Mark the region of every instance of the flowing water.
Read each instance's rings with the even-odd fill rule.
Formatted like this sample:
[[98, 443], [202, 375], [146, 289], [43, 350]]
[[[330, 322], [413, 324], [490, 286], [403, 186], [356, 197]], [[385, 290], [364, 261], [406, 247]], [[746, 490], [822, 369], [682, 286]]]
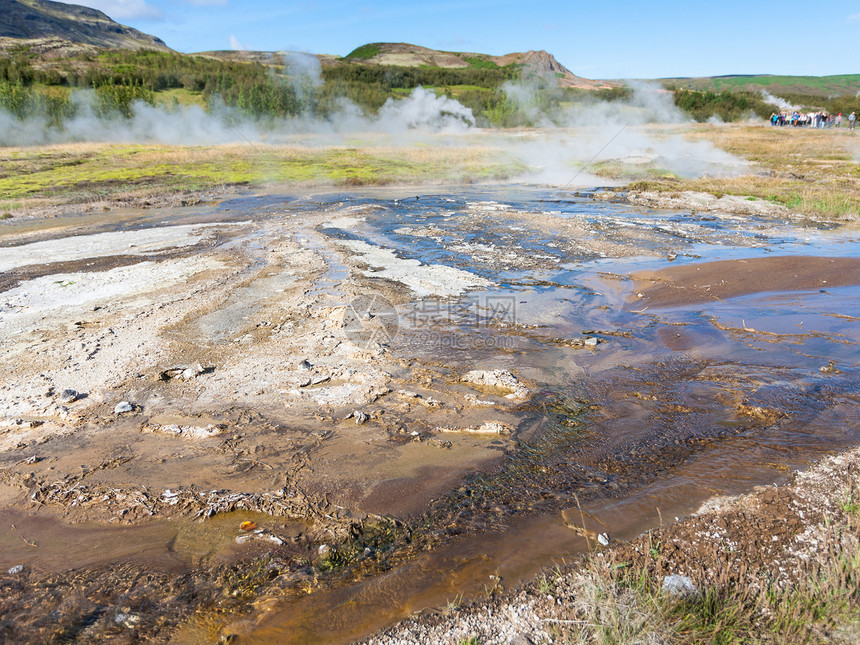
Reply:
[[[479, 187], [407, 196], [402, 189], [307, 197], [265, 196], [238, 198], [217, 206], [136, 215], [130, 227], [242, 221], [252, 227], [281, 219], [299, 220], [308, 212], [325, 215], [325, 222], [302, 231], [299, 241], [325, 255], [329, 267], [314, 289], [336, 291], [349, 274], [331, 249], [370, 248], [394, 251], [395, 260], [366, 260], [364, 276], [389, 275], [395, 261], [416, 260], [424, 267], [447, 266], [474, 276], [474, 284], [459, 296], [377, 299], [370, 305], [391, 349], [402, 356], [462, 371], [474, 368], [511, 370], [532, 387], [532, 400], [516, 409], [519, 446], [506, 444], [507, 459], [475, 475], [436, 508], [480, 497], [459, 520], [467, 528], [373, 576], [274, 605], [263, 619], [242, 630], [241, 642], [346, 643], [413, 612], [511, 586], [546, 566], [588, 548], [584, 539], [564, 525], [566, 520], [622, 539], [694, 511], [707, 498], [777, 481], [820, 456], [857, 444], [860, 433], [857, 393], [860, 389], [860, 285], [835, 286], [824, 281], [816, 288], [764, 290], [752, 278], [738, 296], [649, 306], [647, 292], [652, 280], [634, 281], [630, 274], [722, 260], [746, 261], [778, 257], [853, 258], [860, 256], [860, 237], [856, 232], [809, 222], [674, 211], [654, 211], [538, 187]], [[101, 544], [99, 562], [128, 562], [131, 554], [151, 568], [188, 571], [202, 556], [186, 526], [163, 522], [137, 528], [79, 529], [29, 554], [26, 543], [9, 532], [0, 564], [9, 567], [25, 557], [28, 565], [60, 568], [58, 552], [95, 540]], [[197, 331], [223, 343], [234, 322], [256, 310], [259, 302], [291, 284], [292, 277], [273, 276], [238, 289], [224, 306], [197, 320]], [[51, 526], [16, 517], [18, 530], [51, 534]], [[208, 553], [223, 552], [229, 539], [213, 537], [223, 523], [210, 528]], [[203, 633], [190, 627], [179, 631], [178, 642], [204, 642]], [[241, 240], [265, 253], [266, 236], [242, 233]], [[97, 222], [98, 230], [112, 230], [108, 220]], [[110, 546], [120, 534], [123, 550]], [[451, 519], [442, 512], [429, 517]]]

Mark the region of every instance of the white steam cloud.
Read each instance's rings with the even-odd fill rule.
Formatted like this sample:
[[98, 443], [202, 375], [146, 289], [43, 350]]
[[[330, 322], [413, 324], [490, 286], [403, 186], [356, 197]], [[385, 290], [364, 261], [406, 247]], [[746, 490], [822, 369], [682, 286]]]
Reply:
[[801, 108], [788, 102], [786, 100], [776, 96], [765, 90], [761, 90], [761, 95], [764, 101], [776, 106], [781, 110], [788, 111], [799, 111]]
[[[690, 118], [674, 104], [672, 93], [657, 85], [635, 83], [630, 85], [633, 94], [627, 101], [604, 101], [574, 105], [551, 117], [535, 113], [536, 122], [546, 129], [525, 134], [515, 146], [517, 156], [532, 169], [531, 180], [553, 184], [560, 183], [575, 186], [606, 184], [607, 180], [589, 175], [588, 171], [595, 163], [614, 162], [630, 167], [648, 167], [666, 171], [682, 177], [738, 175], [745, 171], [746, 162], [717, 148], [708, 141], [692, 141], [663, 126], [679, 125], [692, 122]], [[508, 96], [523, 106], [536, 105], [534, 88], [510, 84], [505, 87]]]
[[[366, 133], [377, 135], [370, 140], [381, 145], [413, 145], [427, 138], [435, 145], [493, 145], [521, 160], [529, 168], [528, 181], [552, 184], [577, 185], [607, 184], [607, 180], [587, 175], [593, 164], [610, 161], [665, 170], [681, 176], [737, 174], [744, 171], [744, 162], [706, 142], [686, 139], [672, 126], [690, 121], [673, 103], [672, 94], [658, 87], [635, 86], [629, 100], [612, 102], [596, 101], [573, 105], [547, 116], [539, 112], [536, 90], [527, 84], [509, 84], [504, 87], [509, 99], [519, 105], [539, 128], [509, 131], [477, 129], [474, 114], [459, 102], [419, 87], [403, 100], [388, 99], [375, 116], [367, 116], [356, 105], [343, 98], [334, 114], [323, 119], [309, 115], [263, 123], [243, 117], [236, 111], [224, 106], [205, 110], [198, 106], [154, 107], [142, 102], [134, 103], [131, 119], [99, 117], [93, 107], [91, 91], [74, 94], [78, 113], [60, 128], [52, 127], [44, 118], [32, 117], [22, 120], [0, 111], [0, 146], [17, 146], [80, 142], [123, 142], [189, 145], [211, 145], [231, 143], [288, 143], [297, 135], [303, 145], [336, 145]], [[318, 61], [312, 56], [292, 53], [284, 58], [296, 91], [305, 93], [322, 82]]]

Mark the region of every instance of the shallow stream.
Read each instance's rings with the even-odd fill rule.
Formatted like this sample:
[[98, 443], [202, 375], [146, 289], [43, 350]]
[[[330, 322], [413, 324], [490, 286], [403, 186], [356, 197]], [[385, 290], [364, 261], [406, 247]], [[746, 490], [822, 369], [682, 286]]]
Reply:
[[[486, 473], [475, 473], [436, 506], [436, 519], [452, 520], [444, 509], [460, 504], [459, 533], [375, 576], [274, 605], [262, 619], [237, 631], [241, 642], [346, 643], [416, 611], [445, 606], [519, 581], [590, 546], [566, 521], [622, 539], [695, 511], [706, 499], [782, 480], [790, 471], [860, 440], [860, 285], [821, 285], [817, 288], [765, 290], [747, 277], [743, 295], [655, 307], [648, 304], [649, 279], [635, 281], [630, 274], [686, 265], [708, 269], [706, 262], [778, 257], [858, 258], [860, 233], [827, 225], [684, 211], [653, 211], [547, 188], [494, 186], [409, 194], [403, 188], [311, 196], [258, 196], [233, 199], [220, 205], [129, 216], [130, 229], [193, 223], [245, 223], [257, 232], [238, 238], [265, 253], [265, 223], [323, 213], [325, 222], [300, 234], [307, 248], [324, 249], [328, 267], [315, 289], [336, 291], [348, 274], [337, 255], [361, 248], [364, 279], [400, 282], [399, 296], [352, 301], [356, 312], [353, 343], [382, 342], [396, 355], [462, 372], [473, 368], [510, 370], [532, 389], [531, 401], [517, 408], [516, 440]], [[62, 552], [79, 553], [83, 543], [99, 545], [99, 563], [128, 562], [130, 548], [147, 567], [188, 571], [203, 555], [198, 540], [229, 543], [165, 522], [138, 528], [80, 529], [47, 541], [33, 554], [19, 532], [50, 532], [52, 524], [9, 515], [18, 532], [5, 533], [0, 564], [61, 569]], [[236, 291], [225, 307], [199, 319], [198, 330], [213, 342], [223, 342], [234, 322], [292, 283], [290, 276], [273, 276]], [[115, 219], [96, 221], [97, 231], [126, 230], [128, 221]], [[460, 293], [438, 296], [437, 264], [459, 270], [443, 274], [444, 287]], [[205, 642], [203, 630], [185, 627], [178, 642]], [[362, 321], [376, 319], [372, 333]]]

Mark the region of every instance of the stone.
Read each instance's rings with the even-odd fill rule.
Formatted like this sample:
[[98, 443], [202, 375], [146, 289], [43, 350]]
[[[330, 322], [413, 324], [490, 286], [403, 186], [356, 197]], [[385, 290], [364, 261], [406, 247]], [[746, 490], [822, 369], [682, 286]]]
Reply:
[[21, 564], [20, 565], [16, 565], [8, 569], [8, 574], [11, 575], [16, 575], [22, 573], [24, 570], [24, 566], [25, 565]]
[[512, 434], [514, 429], [509, 425], [505, 423], [494, 421], [489, 421], [477, 427], [473, 426], [467, 427], [436, 427], [437, 432], [448, 433], [476, 434], [477, 435], [508, 435]]
[[468, 383], [493, 390], [502, 394], [505, 398], [517, 400], [524, 400], [528, 398], [529, 394], [529, 390], [522, 384], [518, 380], [512, 373], [506, 370], [472, 370], [461, 377], [461, 382]]
[[78, 399], [79, 395], [78, 392], [72, 389], [66, 389], [61, 392], [60, 399], [63, 403], [71, 403]]
[[668, 595], [678, 598], [688, 598], [698, 594], [698, 590], [690, 577], [674, 574], [665, 576], [662, 581], [662, 592]]
[[352, 416], [355, 420], [356, 424], [361, 425], [365, 424], [369, 420], [369, 416], [361, 411], [355, 411]]
[[583, 342], [584, 342], [584, 345], [589, 346], [597, 346], [600, 342], [600, 340], [596, 337], [586, 337]]
[[118, 415], [128, 413], [134, 411], [135, 407], [134, 405], [126, 401], [122, 401], [116, 405], [114, 409], [114, 413]]

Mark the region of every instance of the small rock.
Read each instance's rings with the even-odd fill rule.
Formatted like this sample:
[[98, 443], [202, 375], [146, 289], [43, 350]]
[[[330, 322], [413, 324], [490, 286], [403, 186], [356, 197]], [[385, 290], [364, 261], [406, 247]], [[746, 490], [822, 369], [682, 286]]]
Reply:
[[298, 364], [297, 369], [301, 371], [308, 371], [312, 369], [312, 365], [306, 360], [303, 360]]
[[114, 413], [118, 415], [131, 412], [135, 410], [135, 406], [127, 401], [123, 401], [118, 403], [114, 409]]
[[597, 346], [600, 342], [600, 340], [596, 337], [586, 337], [583, 342], [587, 346]]
[[16, 575], [22, 573], [24, 570], [24, 566], [22, 563], [21, 565], [17, 565], [12, 567], [8, 569], [8, 574], [11, 575]]
[[497, 369], [498, 370], [472, 370], [461, 377], [461, 382], [468, 383], [499, 391], [505, 398], [517, 400], [524, 400], [528, 398], [529, 394], [528, 388], [521, 384], [516, 377], [510, 371]]
[[483, 424], [477, 427], [472, 426], [468, 427], [436, 427], [437, 432], [448, 433], [458, 433], [484, 435], [508, 435], [512, 434], [514, 429], [510, 425], [501, 422], [491, 421]]
[[690, 577], [674, 574], [665, 576], [662, 581], [662, 592], [671, 596], [681, 598], [688, 598], [696, 595], [698, 590]]
[[602, 533], [597, 535], [597, 542], [603, 546], [609, 546], [610, 542], [610, 539], [608, 534], [606, 533]]
[[331, 553], [331, 546], [323, 544], [318, 547], [318, 554], [320, 558], [324, 559], [328, 558]]
[[61, 392], [60, 399], [63, 403], [71, 403], [78, 399], [78, 392], [72, 389], [66, 389]]
[[355, 411], [352, 415], [357, 425], [362, 425], [369, 420], [369, 416], [361, 411]]
[[133, 629], [141, 620], [140, 616], [134, 614], [130, 614], [119, 612], [114, 619], [115, 624], [124, 626], [129, 629]]

